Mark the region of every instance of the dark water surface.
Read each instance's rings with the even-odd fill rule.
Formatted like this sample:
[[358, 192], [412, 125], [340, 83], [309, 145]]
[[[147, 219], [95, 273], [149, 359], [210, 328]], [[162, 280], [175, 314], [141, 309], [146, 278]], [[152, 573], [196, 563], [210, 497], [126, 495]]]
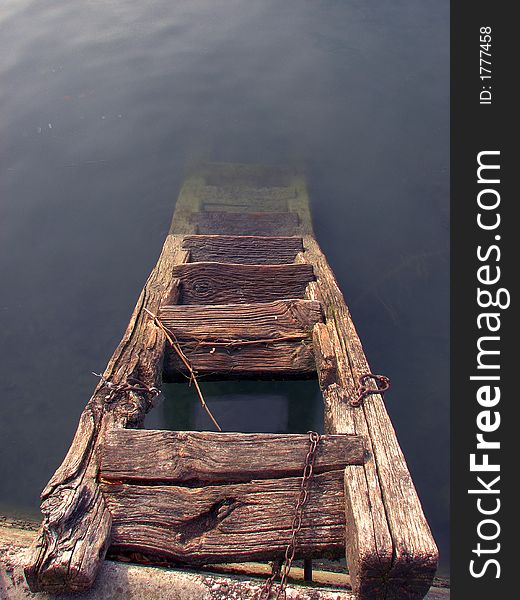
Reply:
[[[448, 287], [448, 0], [385, 0], [185, 1], [91, 1], [5, 0], [0, 5], [0, 316], [0, 359], [2, 406], [0, 426], [0, 512], [36, 512], [39, 492], [64, 456], [82, 410], [96, 382], [90, 372], [102, 370], [121, 335], [138, 294], [161, 249], [186, 165], [199, 158], [277, 163], [297, 160], [305, 163], [312, 194], [315, 230], [343, 289], [374, 371], [390, 375], [393, 385], [387, 405], [442, 554], [442, 571], [447, 571], [449, 486]], [[297, 417], [302, 425], [315, 418], [313, 381], [277, 389], [264, 383], [257, 386], [251, 411], [244, 410], [241, 395], [252, 390], [248, 385], [237, 390], [211, 383], [210, 393], [222, 415], [229, 414], [243, 431], [295, 426], [290, 417], [298, 392], [309, 408]], [[168, 406], [169, 386], [165, 403], [152, 418], [179, 425]], [[205, 427], [196, 409], [189, 422]]]

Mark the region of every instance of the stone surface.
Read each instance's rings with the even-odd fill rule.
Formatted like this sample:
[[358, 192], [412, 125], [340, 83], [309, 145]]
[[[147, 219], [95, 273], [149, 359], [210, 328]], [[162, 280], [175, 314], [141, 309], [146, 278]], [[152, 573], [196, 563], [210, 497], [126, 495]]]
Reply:
[[[206, 600], [239, 600], [252, 599], [259, 590], [264, 580], [233, 575], [222, 575], [206, 572], [191, 572], [178, 569], [168, 569], [105, 561], [94, 585], [90, 591], [82, 594], [65, 594], [31, 593], [23, 576], [23, 566], [27, 549], [36, 534], [35, 531], [0, 522], [0, 600]], [[287, 600], [356, 600], [350, 590], [290, 585], [287, 590]], [[449, 591], [432, 588], [426, 600], [449, 600]]]

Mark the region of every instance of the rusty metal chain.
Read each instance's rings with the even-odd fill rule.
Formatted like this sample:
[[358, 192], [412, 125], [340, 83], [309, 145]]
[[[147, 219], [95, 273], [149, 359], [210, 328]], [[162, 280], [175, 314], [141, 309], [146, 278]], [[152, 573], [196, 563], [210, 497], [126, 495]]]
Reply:
[[105, 401], [109, 403], [113, 402], [117, 394], [130, 391], [144, 393], [155, 397], [161, 393], [157, 387], [152, 386], [148, 386], [140, 380], [134, 377], [129, 377], [124, 381], [118, 384], [108, 381], [103, 375], [92, 372], [92, 374], [100, 378], [104, 387], [108, 388], [109, 392], [105, 397]]
[[296, 545], [297, 537], [301, 529], [302, 525], [304, 509], [308, 499], [310, 486], [313, 474], [317, 448], [321, 438], [320, 434], [313, 431], [309, 431], [309, 449], [306, 456], [298, 498], [295, 507], [294, 514], [291, 526], [291, 533], [289, 542], [285, 551], [283, 562], [277, 561], [273, 562], [272, 574], [266, 581], [257, 600], [269, 600], [275, 579], [280, 575], [280, 583], [275, 598], [277, 600], [281, 598], [286, 599], [286, 589], [288, 577], [296, 554]]
[[[350, 406], [357, 407], [361, 405], [366, 397], [371, 394], [379, 394], [383, 395], [390, 387], [390, 379], [383, 375], [378, 375], [370, 373], [360, 376], [359, 381], [359, 386], [356, 398], [350, 399]], [[377, 389], [371, 389], [366, 386], [367, 380], [372, 379], [376, 382]]]

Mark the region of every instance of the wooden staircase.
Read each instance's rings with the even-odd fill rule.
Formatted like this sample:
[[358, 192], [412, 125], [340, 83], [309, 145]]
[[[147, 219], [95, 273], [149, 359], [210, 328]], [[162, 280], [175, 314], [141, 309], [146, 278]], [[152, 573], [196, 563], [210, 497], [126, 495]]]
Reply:
[[[126, 331], [83, 414], [68, 455], [42, 494], [43, 525], [25, 574], [32, 589], [57, 592], [86, 590], [93, 582], [105, 553], [151, 562], [199, 565], [217, 562], [271, 560], [282, 557], [290, 536], [294, 509], [308, 446], [308, 435], [149, 431], [139, 429], [152, 401], [146, 389], [189, 375], [185, 363], [168, 343], [157, 321], [167, 328], [200, 379], [318, 377], [324, 400], [326, 434], [320, 440], [310, 492], [297, 542], [297, 556], [302, 558], [346, 556], [353, 587], [361, 599], [423, 598], [436, 570], [437, 551], [380, 393], [372, 393], [358, 406], [352, 406], [361, 376], [371, 372], [341, 292], [313, 234], [305, 179], [291, 169], [235, 164], [208, 164], [189, 177], [181, 190], [169, 234], [160, 257], [143, 290]], [[144, 391], [122, 389], [132, 377], [144, 383]], [[106, 394], [115, 385], [118, 393]]]

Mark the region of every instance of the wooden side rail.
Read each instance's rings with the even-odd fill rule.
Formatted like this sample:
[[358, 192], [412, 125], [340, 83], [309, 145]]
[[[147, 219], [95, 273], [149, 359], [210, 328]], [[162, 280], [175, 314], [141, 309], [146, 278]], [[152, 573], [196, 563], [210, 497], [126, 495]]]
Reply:
[[364, 435], [369, 441], [369, 452], [372, 458], [365, 465], [347, 467], [345, 473], [347, 544], [347, 560], [354, 589], [361, 599], [382, 599], [409, 600], [423, 598], [431, 585], [437, 567], [438, 552], [381, 395], [375, 394], [367, 396], [360, 407], [350, 407], [350, 400], [356, 397], [360, 377], [370, 371], [362, 346], [334, 276], [315, 240], [309, 237], [304, 240], [305, 249], [301, 259], [314, 264], [317, 281], [308, 286], [308, 298], [321, 301], [326, 317], [326, 324], [316, 324], [314, 332], [314, 346], [325, 407], [325, 425], [329, 433], [346, 433]]

